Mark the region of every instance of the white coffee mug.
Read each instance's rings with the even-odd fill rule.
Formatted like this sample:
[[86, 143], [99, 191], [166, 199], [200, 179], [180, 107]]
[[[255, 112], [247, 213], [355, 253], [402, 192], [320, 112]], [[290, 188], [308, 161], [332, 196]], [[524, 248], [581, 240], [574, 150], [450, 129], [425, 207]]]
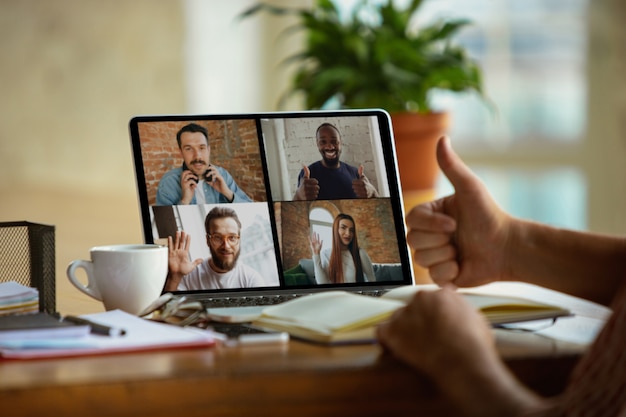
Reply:
[[[137, 244], [135, 245], [115, 245], [94, 247], [90, 249], [91, 260], [74, 260], [67, 266], [67, 275], [71, 283], [79, 290], [103, 303], [106, 310], [120, 309], [132, 314], [137, 314], [160, 296], [164, 286], [168, 270], [168, 247], [154, 244]], [[75, 271], [80, 268], [84, 269], [88, 278], [86, 286], [77, 279]]]

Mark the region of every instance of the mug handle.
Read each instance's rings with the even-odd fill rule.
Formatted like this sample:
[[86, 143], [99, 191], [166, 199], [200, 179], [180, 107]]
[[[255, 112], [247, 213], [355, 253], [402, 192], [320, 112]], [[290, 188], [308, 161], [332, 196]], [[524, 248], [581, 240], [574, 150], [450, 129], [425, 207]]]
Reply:
[[[93, 283], [95, 283], [95, 279], [93, 276], [93, 264], [91, 261], [83, 260], [73, 260], [68, 266], [67, 271], [67, 276], [70, 281], [77, 289], [101, 302], [102, 298], [97, 288]], [[76, 278], [75, 271], [80, 268], [85, 270], [87, 276], [88, 282], [87, 286], [84, 285]]]

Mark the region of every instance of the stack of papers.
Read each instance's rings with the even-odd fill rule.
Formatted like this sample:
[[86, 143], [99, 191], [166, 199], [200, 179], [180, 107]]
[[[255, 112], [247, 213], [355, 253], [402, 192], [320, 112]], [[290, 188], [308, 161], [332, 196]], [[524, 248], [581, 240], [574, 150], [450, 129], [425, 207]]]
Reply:
[[80, 337], [11, 338], [0, 342], [0, 359], [30, 359], [110, 354], [115, 353], [181, 348], [214, 346], [215, 342], [212, 332], [195, 328], [185, 328], [144, 319], [119, 310], [80, 316], [92, 322], [113, 328], [125, 330], [124, 335], [114, 336], [106, 336], [93, 333], [87, 333]]
[[47, 339], [66, 338], [81, 337], [87, 335], [90, 331], [90, 326], [86, 325], [79, 326], [69, 322], [58, 320], [60, 319], [45, 312], [31, 314], [25, 314], [0, 316], [0, 346], [4, 343], [21, 343], [28, 341]]
[[35, 313], [39, 311], [39, 294], [37, 289], [25, 286], [20, 284], [15, 281], [10, 281], [8, 282], [0, 283], [0, 316], [18, 314]]

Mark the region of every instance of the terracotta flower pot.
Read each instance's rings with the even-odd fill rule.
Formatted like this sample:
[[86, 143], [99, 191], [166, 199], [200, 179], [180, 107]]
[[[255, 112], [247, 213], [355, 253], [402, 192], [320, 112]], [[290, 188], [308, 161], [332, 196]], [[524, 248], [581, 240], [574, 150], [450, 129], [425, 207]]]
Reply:
[[439, 138], [446, 133], [450, 122], [449, 113], [445, 112], [422, 114], [408, 113], [393, 113], [391, 116], [394, 133], [396, 150], [402, 188], [404, 193], [418, 191], [433, 190], [439, 173], [439, 169], [436, 159], [436, 145]]
[[[411, 113], [395, 113], [391, 115], [395, 141], [405, 212], [409, 211], [414, 206], [433, 199], [435, 195], [434, 189], [440, 169], [436, 159], [436, 145], [439, 138], [446, 133], [450, 122], [450, 118], [448, 112], [423, 114]], [[416, 284], [427, 284], [432, 283], [428, 271], [414, 263], [413, 268], [414, 280]]]

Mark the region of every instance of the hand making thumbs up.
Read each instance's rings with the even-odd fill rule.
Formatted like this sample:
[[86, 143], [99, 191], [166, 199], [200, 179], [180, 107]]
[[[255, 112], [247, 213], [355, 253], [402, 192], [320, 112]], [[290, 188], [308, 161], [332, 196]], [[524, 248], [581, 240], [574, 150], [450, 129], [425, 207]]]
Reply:
[[293, 199], [294, 200], [313, 200], [317, 199], [320, 189], [319, 185], [318, 180], [314, 178], [310, 178], [310, 172], [309, 168], [305, 165], [303, 165], [302, 173], [302, 177]]
[[352, 185], [353, 190], [357, 198], [370, 198], [377, 197], [378, 195], [376, 188], [370, 183], [368, 179], [364, 174], [364, 168], [362, 164], [358, 167], [358, 178], [353, 180]]
[[414, 259], [419, 265], [428, 268], [432, 279], [439, 285], [450, 283], [459, 286], [474, 286], [501, 279], [505, 273], [504, 268], [507, 239], [512, 222], [511, 217], [496, 204], [481, 181], [463, 162], [453, 150], [447, 137], [442, 137], [437, 146], [437, 159], [440, 167], [455, 189], [455, 194], [441, 199], [416, 206], [408, 214], [406, 219], [408, 230], [407, 239], [414, 252]]

